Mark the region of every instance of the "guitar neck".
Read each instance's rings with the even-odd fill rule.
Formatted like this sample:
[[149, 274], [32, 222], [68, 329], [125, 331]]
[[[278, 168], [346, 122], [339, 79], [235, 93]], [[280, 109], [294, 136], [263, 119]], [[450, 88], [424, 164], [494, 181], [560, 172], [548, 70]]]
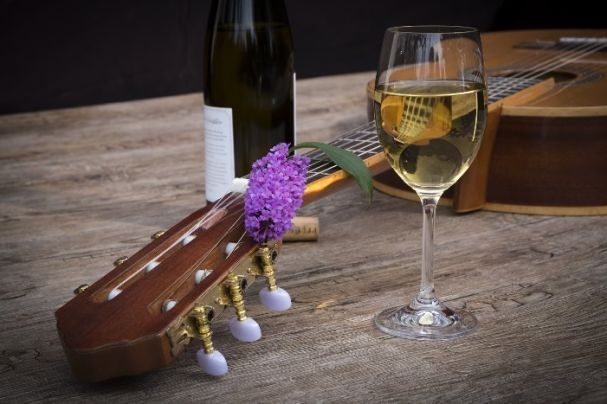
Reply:
[[[379, 143], [374, 121], [370, 121], [351, 130], [330, 143], [335, 146], [350, 151], [362, 159], [373, 174], [383, 171], [388, 168], [387, 163], [383, 157], [383, 148]], [[307, 176], [307, 185], [303, 203], [307, 203], [320, 197], [331, 191], [339, 189], [339, 185], [345, 182], [350, 177], [330, 160], [319, 149], [306, 154], [311, 160]], [[488, 92], [488, 100], [490, 104], [498, 103], [507, 98], [539, 83], [542, 80], [535, 78], [525, 78], [489, 77], [487, 82]]]

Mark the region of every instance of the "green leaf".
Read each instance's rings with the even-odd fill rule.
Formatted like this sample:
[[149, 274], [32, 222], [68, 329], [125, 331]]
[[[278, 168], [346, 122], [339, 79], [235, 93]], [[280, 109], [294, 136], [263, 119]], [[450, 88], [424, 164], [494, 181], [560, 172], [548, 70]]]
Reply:
[[304, 142], [294, 146], [289, 150], [294, 150], [304, 148], [310, 148], [319, 149], [325, 153], [335, 164], [355, 178], [359, 186], [368, 196], [371, 201], [373, 193], [372, 178], [371, 174], [361, 158], [351, 152], [332, 145], [318, 142]]

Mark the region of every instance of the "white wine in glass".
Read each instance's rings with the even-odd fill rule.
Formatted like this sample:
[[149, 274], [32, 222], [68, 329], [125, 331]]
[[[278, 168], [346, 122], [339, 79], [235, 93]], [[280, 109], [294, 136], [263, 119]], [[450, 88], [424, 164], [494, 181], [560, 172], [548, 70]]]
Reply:
[[475, 317], [469, 313], [449, 309], [435, 296], [433, 278], [433, 239], [435, 210], [442, 193], [459, 179], [471, 164], [479, 148], [486, 121], [486, 92], [480, 35], [476, 29], [464, 27], [432, 26], [393, 27], [386, 30], [376, 78], [374, 105], [376, 128], [387, 159], [393, 169], [420, 197], [423, 208], [422, 276], [420, 291], [410, 304], [384, 310], [375, 317], [376, 326], [388, 334], [410, 339], [448, 339], [470, 333], [477, 325]]

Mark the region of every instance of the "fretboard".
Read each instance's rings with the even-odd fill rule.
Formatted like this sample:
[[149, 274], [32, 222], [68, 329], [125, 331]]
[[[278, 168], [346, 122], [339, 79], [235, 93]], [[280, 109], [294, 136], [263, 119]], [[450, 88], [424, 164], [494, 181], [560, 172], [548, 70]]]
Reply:
[[[375, 123], [372, 121], [353, 129], [331, 142], [331, 144], [350, 151], [359, 157], [364, 160], [382, 152], [382, 148], [378, 141]], [[493, 103], [534, 85], [542, 80], [536, 79], [515, 78], [501, 77], [489, 77], [487, 82], [488, 90], [488, 99], [489, 103]], [[313, 182], [334, 173], [340, 169], [319, 150], [305, 154], [311, 159], [307, 177], [307, 183]]]

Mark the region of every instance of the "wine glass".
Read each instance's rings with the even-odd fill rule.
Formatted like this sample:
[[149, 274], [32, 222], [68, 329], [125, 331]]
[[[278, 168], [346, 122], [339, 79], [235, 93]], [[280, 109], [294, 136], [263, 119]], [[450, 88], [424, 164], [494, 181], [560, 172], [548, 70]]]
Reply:
[[408, 306], [385, 309], [376, 315], [375, 322], [379, 329], [394, 336], [412, 339], [451, 339], [468, 333], [476, 327], [477, 321], [472, 314], [446, 307], [435, 295], [433, 279], [433, 237], [436, 206], [443, 192], [457, 181], [470, 166], [478, 150], [485, 127], [487, 98], [481, 45], [479, 32], [475, 28], [446, 26], [404, 26], [388, 28], [385, 33], [376, 78], [374, 105], [376, 129], [386, 157], [392, 168], [420, 197], [423, 208], [423, 235], [420, 291]]

